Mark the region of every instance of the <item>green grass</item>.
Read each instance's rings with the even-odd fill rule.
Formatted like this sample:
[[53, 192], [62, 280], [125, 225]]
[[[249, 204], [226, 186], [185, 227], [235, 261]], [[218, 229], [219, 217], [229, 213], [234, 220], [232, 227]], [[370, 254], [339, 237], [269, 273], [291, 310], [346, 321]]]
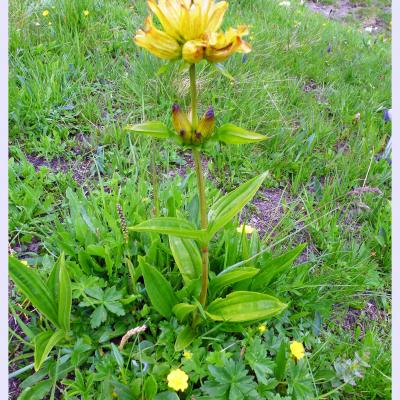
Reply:
[[[239, 54], [224, 64], [236, 81], [231, 82], [216, 71], [201, 64], [199, 73], [200, 101], [203, 111], [211, 103], [215, 109], [217, 125], [229, 122], [269, 135], [271, 139], [257, 146], [211, 148], [208, 152], [209, 166], [215, 178], [206, 184], [210, 201], [218, 196], [220, 189], [230, 190], [246, 180], [266, 170], [270, 173], [263, 188], [284, 189], [289, 200], [275, 235], [262, 241], [277, 254], [306, 239], [314, 249], [300, 271], [294, 269], [275, 283], [274, 290], [291, 303], [291, 313], [282, 318], [269, 321], [265, 342], [276, 351], [276, 338], [300, 338], [308, 346], [311, 375], [317, 386], [313, 399], [332, 390], [331, 374], [338, 359], [354, 359], [354, 354], [369, 354], [369, 367], [356, 386], [347, 385], [329, 398], [390, 399], [390, 295], [391, 169], [386, 160], [376, 160], [391, 134], [391, 126], [383, 121], [383, 109], [391, 107], [391, 74], [390, 41], [382, 36], [371, 36], [352, 24], [345, 25], [325, 18], [294, 1], [290, 8], [279, 6], [279, 1], [239, 0], [230, 4], [225, 25], [250, 24], [253, 49], [245, 62]], [[45, 2], [23, 0], [10, 2], [10, 74], [9, 81], [10, 133], [10, 214], [9, 233], [11, 246], [46, 275], [53, 261], [65, 250], [75, 274], [80, 261], [76, 253], [98, 242], [109, 248], [113, 267], [110, 274], [97, 273], [102, 285], [125, 290], [129, 281], [122, 237], [115, 206], [121, 203], [129, 226], [151, 215], [151, 179], [148, 171], [150, 144], [145, 139], [126, 136], [122, 131], [124, 124], [159, 118], [169, 125], [172, 102], [189, 102], [187, 72], [174, 65], [162, 74], [158, 73], [163, 63], [135, 46], [131, 38], [146, 14], [145, 1], [111, 0], [106, 2], [57, 0]], [[146, 320], [151, 328], [146, 340], [156, 347], [153, 354], [143, 353], [159, 380], [164, 379], [166, 370], [181, 358], [171, 350], [176, 327], [158, 319], [143, 295], [125, 321], [112, 317], [110, 337], [116, 336]], [[173, 203], [191, 216], [195, 202], [195, 176], [192, 170], [187, 180], [170, 176], [182, 160], [182, 154], [171, 144], [159, 143], [157, 156], [161, 185], [161, 203], [164, 214], [171, 212]], [[49, 162], [60, 157], [67, 163], [92, 160], [85, 184], [74, 181], [73, 172], [61, 173], [48, 168], [36, 171], [26, 158], [27, 154], [41, 156]], [[192, 351], [200, 358], [192, 368], [206, 380], [207, 364], [216, 364], [222, 348], [234, 339], [224, 335], [210, 344], [213, 356], [199, 342]], [[96, 344], [94, 356], [79, 368], [86, 375], [89, 367], [96, 371], [95, 398], [106, 370], [111, 369], [122, 383], [117, 366], [99, 355], [109, 344]], [[362, 335], [353, 325], [349, 330], [342, 327], [349, 308], [363, 309], [370, 300], [389, 318], [364, 318]], [[15, 338], [11, 342], [11, 359], [22, 357], [22, 361], [13, 361], [20, 368], [29, 363], [21, 356], [32, 351]], [[254, 332], [249, 328], [227, 354], [239, 361], [240, 345], [252, 344]], [[136, 238], [129, 251], [133, 254], [153, 254], [150, 239]], [[223, 265], [226, 247], [221, 238], [214, 246], [214, 265]], [[169, 270], [172, 264], [167, 251], [155, 252], [155, 262]], [[347, 194], [360, 186], [378, 188], [382, 193]], [[86, 145], [78, 156], [74, 150], [77, 134], [83, 134]], [[40, 248], [34, 252], [29, 244], [34, 237], [40, 239]], [[81, 307], [75, 307], [77, 320], [88, 318]], [[38, 317], [32, 315], [31, 324], [37, 332]], [[307, 233], [290, 234], [305, 225]], [[79, 334], [85, 339], [87, 326], [83, 325]], [[240, 254], [231, 256], [232, 263], [240, 260]], [[42, 16], [43, 9], [50, 9], [48, 18]], [[29, 371], [19, 376], [25, 379], [33, 374]], [[377, 5], [367, 4], [366, 13]], [[131, 351], [144, 351], [135, 344]], [[90, 11], [89, 17], [82, 16], [85, 9]], [[20, 303], [19, 294], [11, 302]]]

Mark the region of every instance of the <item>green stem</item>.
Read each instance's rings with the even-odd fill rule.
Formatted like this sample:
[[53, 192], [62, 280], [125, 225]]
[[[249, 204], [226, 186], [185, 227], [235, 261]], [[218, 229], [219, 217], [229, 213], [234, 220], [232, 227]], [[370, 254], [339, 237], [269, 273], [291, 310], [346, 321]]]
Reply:
[[[193, 148], [193, 157], [195, 166], [199, 196], [200, 207], [201, 229], [207, 229], [208, 224], [207, 217], [205, 186], [204, 175], [202, 169], [200, 152], [197, 148]], [[200, 297], [200, 302], [203, 306], [206, 304], [208, 284], [208, 266], [209, 262], [208, 247], [208, 243], [203, 243], [201, 246], [202, 270], [202, 283]], [[198, 123], [197, 110], [197, 98], [196, 77], [195, 64], [192, 64], [189, 71], [190, 75], [191, 102], [192, 108], [192, 124], [193, 128], [196, 128]], [[194, 323], [198, 317], [195, 316]]]
[[[201, 229], [207, 229], [208, 224], [207, 221], [206, 200], [205, 191], [204, 175], [202, 170], [200, 153], [197, 149], [193, 149], [193, 156], [195, 164], [195, 168], [196, 172], [198, 189], [199, 193], [200, 210], [201, 224]], [[209, 260], [208, 253], [208, 243], [206, 243], [201, 246], [202, 270], [202, 283], [200, 297], [200, 303], [204, 306], [206, 302], [208, 285], [208, 264]]]
[[191, 100], [192, 122], [193, 128], [197, 128], [198, 123], [197, 110], [197, 98], [196, 77], [196, 73], [195, 64], [191, 64], [189, 71], [190, 77], [190, 86]]

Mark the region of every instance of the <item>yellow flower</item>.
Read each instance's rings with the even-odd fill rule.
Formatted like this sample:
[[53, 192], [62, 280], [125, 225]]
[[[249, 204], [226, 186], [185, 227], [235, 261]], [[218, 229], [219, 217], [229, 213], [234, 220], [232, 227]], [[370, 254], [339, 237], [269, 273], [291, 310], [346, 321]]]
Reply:
[[146, 18], [145, 24], [145, 28], [138, 31], [135, 37], [136, 44], [146, 49], [151, 53], [162, 59], [171, 60], [178, 59], [181, 55], [181, 48], [179, 44], [175, 39], [164, 32], [155, 28], [153, 24], [152, 17], [150, 16]]
[[49, 9], [48, 11], [47, 9], [43, 11], [42, 14], [44, 17], [50, 16], [49, 15]]
[[250, 46], [242, 40], [242, 36], [248, 35], [247, 27], [240, 27], [236, 29], [230, 28], [226, 33], [218, 32], [229, 4], [225, 1], [215, 2], [211, 0], [148, 0], [148, 5], [152, 13], [156, 16], [165, 31], [160, 31], [152, 26], [151, 17], [146, 18], [145, 28], [138, 31], [135, 37], [136, 44], [146, 49], [154, 55], [160, 58], [171, 60], [182, 58], [187, 62], [191, 64], [197, 63], [204, 58], [211, 62], [217, 62], [225, 60], [234, 52], [250, 52]]
[[258, 326], [258, 331], [261, 333], [259, 334], [263, 334], [266, 330], [266, 324], [262, 324]]
[[168, 387], [172, 388], [173, 390], [177, 391], [181, 390], [182, 392], [186, 390], [188, 387], [188, 376], [185, 372], [180, 369], [173, 369], [175, 370], [171, 370], [171, 371], [167, 377], [168, 385]]
[[243, 229], [246, 234], [252, 234], [254, 232], [255, 228], [249, 225], [241, 225], [241, 226], [237, 228], [237, 232], [240, 233], [244, 232], [243, 231]]
[[184, 351], [183, 353], [183, 357], [188, 360], [190, 360], [192, 357], [192, 353], [189, 351]]
[[85, 17], [89, 16], [89, 10], [85, 10], [84, 9], [83, 14]]
[[25, 260], [20, 260], [21, 263], [28, 267], [29, 267], [29, 265], [27, 261]]
[[303, 344], [299, 342], [295, 341], [293, 341], [290, 345], [290, 349], [291, 353], [296, 360], [299, 360], [303, 358], [305, 354], [305, 350]]

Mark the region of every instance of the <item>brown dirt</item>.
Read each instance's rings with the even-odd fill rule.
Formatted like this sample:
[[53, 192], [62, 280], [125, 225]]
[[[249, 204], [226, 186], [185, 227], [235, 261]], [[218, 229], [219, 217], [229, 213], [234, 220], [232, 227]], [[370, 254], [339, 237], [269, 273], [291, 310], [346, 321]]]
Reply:
[[368, 326], [371, 321], [387, 322], [390, 320], [390, 316], [383, 310], [378, 308], [374, 300], [367, 300], [367, 301], [362, 309], [358, 309], [351, 307], [349, 307], [345, 316], [341, 321], [337, 320], [337, 323], [341, 324], [342, 328], [347, 331], [354, 331], [357, 326], [360, 328], [360, 338], [363, 338], [365, 334], [368, 329]]

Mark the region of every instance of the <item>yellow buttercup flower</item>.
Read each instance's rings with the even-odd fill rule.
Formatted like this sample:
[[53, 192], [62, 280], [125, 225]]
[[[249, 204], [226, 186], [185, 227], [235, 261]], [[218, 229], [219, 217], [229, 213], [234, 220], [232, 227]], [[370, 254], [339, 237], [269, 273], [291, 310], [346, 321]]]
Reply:
[[182, 392], [186, 390], [188, 387], [188, 376], [185, 372], [180, 369], [173, 369], [175, 370], [171, 370], [171, 371], [167, 377], [168, 385], [168, 387], [172, 388], [173, 390], [177, 391], [181, 390]]
[[85, 10], [84, 9], [83, 14], [85, 17], [89, 16], [90, 12], [89, 14], [89, 10]]
[[244, 232], [243, 231], [244, 229], [245, 234], [252, 234], [254, 232], [255, 228], [249, 225], [241, 225], [241, 226], [237, 228], [237, 232], [240, 233]]
[[267, 327], [266, 329], [266, 324], [262, 324], [258, 326], [258, 330], [260, 334], [262, 334], [266, 331]]
[[188, 360], [190, 360], [192, 357], [192, 353], [189, 351], [184, 351], [183, 353], [183, 357]]
[[154, 55], [160, 58], [171, 60], [182, 58], [188, 63], [193, 64], [198, 62], [205, 58], [210, 62], [218, 62], [226, 60], [233, 52], [249, 52], [252, 48], [241, 38], [248, 34], [248, 28], [243, 26], [236, 29], [230, 28], [226, 33], [218, 32], [223, 21], [223, 17], [229, 5], [226, 1], [215, 2], [211, 0], [148, 0], [148, 5], [152, 13], [156, 16], [165, 31], [161, 31], [153, 27], [151, 17], [147, 17], [145, 28], [138, 31], [135, 37], [136, 44], [146, 49]]
[[303, 345], [301, 342], [293, 341], [290, 345], [290, 349], [291, 353], [296, 360], [299, 360], [303, 358], [305, 354], [305, 350]]
[[49, 9], [48, 11], [47, 9], [43, 11], [42, 14], [44, 17], [50, 16], [49, 15]]

